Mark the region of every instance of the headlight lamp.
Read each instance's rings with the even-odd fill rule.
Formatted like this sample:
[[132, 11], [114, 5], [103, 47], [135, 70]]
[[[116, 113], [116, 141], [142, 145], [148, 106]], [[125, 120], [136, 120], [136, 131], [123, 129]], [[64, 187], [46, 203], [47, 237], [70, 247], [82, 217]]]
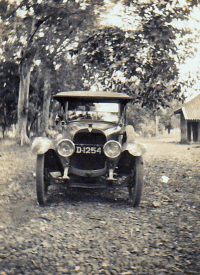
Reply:
[[73, 142], [71, 140], [67, 139], [64, 139], [60, 141], [59, 142], [57, 145], [57, 151], [59, 154], [60, 155], [64, 157], [68, 157], [72, 155], [73, 154], [75, 150], [75, 146]]
[[103, 148], [104, 152], [104, 154], [109, 158], [113, 158], [111, 159], [117, 158], [120, 154], [122, 150], [120, 143], [116, 141], [111, 140], [111, 141], [106, 142], [106, 143]]

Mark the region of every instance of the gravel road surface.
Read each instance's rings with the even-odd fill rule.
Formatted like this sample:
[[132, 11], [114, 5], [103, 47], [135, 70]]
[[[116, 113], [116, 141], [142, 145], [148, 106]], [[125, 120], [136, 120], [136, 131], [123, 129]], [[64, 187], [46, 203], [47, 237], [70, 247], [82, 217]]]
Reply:
[[0, 275], [43, 274], [54, 274], [58, 275], [67, 274], [89, 275], [96, 274], [115, 275], [119, 274], [123, 275], [142, 274], [150, 275], [179, 274], [200, 274], [200, 173], [200, 145], [181, 145], [170, 140], [152, 139], [145, 140], [148, 149], [144, 158], [145, 166], [145, 185], [141, 205], [137, 208], [132, 208], [129, 203], [127, 190], [66, 190], [62, 188], [52, 190], [52, 194], [46, 207], [39, 207], [36, 198], [34, 173], [36, 157], [32, 154], [29, 147], [18, 147], [11, 141], [0, 141], [0, 148], [0, 253]]

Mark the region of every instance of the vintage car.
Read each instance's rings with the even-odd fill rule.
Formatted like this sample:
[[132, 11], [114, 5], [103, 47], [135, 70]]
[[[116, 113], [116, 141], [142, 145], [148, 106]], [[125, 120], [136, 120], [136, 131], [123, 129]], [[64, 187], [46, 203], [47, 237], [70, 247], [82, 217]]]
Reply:
[[58, 134], [55, 138], [38, 137], [34, 139], [32, 146], [33, 152], [37, 154], [36, 177], [36, 185], [37, 197], [39, 205], [44, 205], [47, 200], [49, 186], [61, 183], [70, 188], [115, 188], [124, 187], [128, 188], [130, 201], [133, 206], [138, 206], [140, 202], [142, 193], [144, 177], [143, 172], [143, 160], [142, 156], [146, 150], [145, 145], [135, 141], [135, 133], [132, 126], [126, 124], [126, 104], [134, 99], [129, 96], [121, 93], [82, 91], [70, 91], [68, 92], [61, 92], [55, 95], [54, 99], [58, 101], [60, 105], [60, 111], [56, 117]]

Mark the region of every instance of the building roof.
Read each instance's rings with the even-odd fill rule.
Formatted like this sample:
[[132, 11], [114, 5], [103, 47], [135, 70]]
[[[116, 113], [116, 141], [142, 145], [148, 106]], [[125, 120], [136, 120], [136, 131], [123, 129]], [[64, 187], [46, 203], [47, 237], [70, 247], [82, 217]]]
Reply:
[[196, 120], [200, 121], [200, 94], [186, 103], [184, 104], [176, 110], [175, 109], [174, 114], [179, 114], [183, 113], [185, 120]]
[[107, 92], [102, 92], [82, 91], [69, 91], [67, 92], [61, 92], [53, 96], [55, 99], [61, 102], [61, 101], [80, 100], [92, 101], [105, 102], [122, 102], [126, 103], [134, 99], [128, 95], [123, 93]]

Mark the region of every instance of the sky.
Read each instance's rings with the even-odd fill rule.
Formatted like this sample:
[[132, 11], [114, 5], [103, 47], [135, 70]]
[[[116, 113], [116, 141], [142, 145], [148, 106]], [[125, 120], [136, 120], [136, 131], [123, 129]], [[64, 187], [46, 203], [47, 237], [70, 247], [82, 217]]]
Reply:
[[[193, 81], [193, 85], [190, 89], [189, 87], [185, 93], [189, 100], [195, 96], [200, 93], [200, 8], [198, 7], [194, 7], [193, 11], [190, 15], [189, 19], [186, 21], [180, 21], [176, 22], [175, 26], [179, 28], [188, 29], [192, 30], [192, 34], [188, 35], [188, 39], [196, 39], [196, 42], [194, 46], [196, 50], [196, 53], [194, 50], [194, 56], [191, 56], [186, 58], [184, 63], [178, 65], [179, 70], [180, 74], [180, 80], [184, 80], [189, 78], [194, 80]], [[184, 50], [179, 47], [178, 47], [181, 54], [181, 50], [182, 52]], [[177, 40], [179, 39], [178, 37]]]

